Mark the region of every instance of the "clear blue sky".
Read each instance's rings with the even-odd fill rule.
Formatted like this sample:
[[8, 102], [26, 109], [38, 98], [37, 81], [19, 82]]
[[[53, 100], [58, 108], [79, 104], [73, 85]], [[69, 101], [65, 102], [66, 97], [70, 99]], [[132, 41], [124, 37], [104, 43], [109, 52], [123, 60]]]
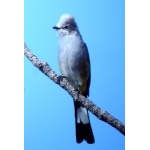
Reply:
[[[55, 70], [57, 74], [60, 74], [57, 60], [58, 48], [58, 37], [56, 33], [52, 28], [58, 21], [61, 15], [65, 13], [71, 13], [75, 18], [82, 36], [88, 47], [91, 61], [91, 79], [90, 94], [89, 98], [102, 109], [107, 111], [124, 123], [125, 123], [125, 57], [124, 53], [125, 47], [125, 35], [124, 0], [106, 0], [104, 1], [100, 0], [88, 1], [84, 0], [80, 1], [76, 1], [54, 0], [56, 1], [40, 0], [38, 1], [24, 0], [24, 41], [31, 50], [39, 59], [47, 62], [53, 70]], [[104, 150], [125, 150], [125, 137], [115, 129], [109, 125], [99, 120], [93, 115], [90, 112], [90, 118], [96, 142], [92, 146], [84, 142], [81, 144], [77, 144], [75, 138], [75, 132], [74, 109], [72, 100], [68, 93], [55, 84], [50, 80], [36, 68], [32, 64], [25, 56], [24, 61], [24, 108], [25, 106], [24, 113], [24, 142], [25, 150], [48, 150], [52, 149], [55, 150], [59, 149], [64, 150], [79, 150], [83, 149], [90, 150], [95, 150], [99, 149]]]

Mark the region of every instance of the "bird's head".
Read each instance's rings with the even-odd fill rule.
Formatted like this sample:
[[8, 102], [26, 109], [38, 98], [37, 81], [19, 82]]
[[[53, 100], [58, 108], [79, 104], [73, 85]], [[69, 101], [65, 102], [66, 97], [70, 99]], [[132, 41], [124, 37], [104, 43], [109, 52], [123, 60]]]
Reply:
[[61, 35], [68, 35], [74, 32], [78, 31], [78, 28], [76, 23], [74, 17], [68, 14], [65, 14], [61, 16], [59, 21], [57, 25], [52, 28], [56, 30], [57, 30], [60, 36]]

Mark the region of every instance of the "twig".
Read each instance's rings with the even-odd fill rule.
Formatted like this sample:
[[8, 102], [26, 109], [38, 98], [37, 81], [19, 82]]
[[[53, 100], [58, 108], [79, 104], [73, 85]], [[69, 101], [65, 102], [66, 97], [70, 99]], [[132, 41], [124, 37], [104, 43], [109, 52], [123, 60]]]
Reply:
[[57, 84], [59, 85], [69, 93], [73, 98], [73, 100], [76, 100], [81, 102], [82, 106], [83, 106], [89, 110], [92, 113], [99, 119], [107, 123], [115, 128], [124, 135], [125, 135], [125, 124], [124, 126], [121, 122], [106, 111], [102, 110], [101, 108], [97, 106], [91, 101], [89, 99], [78, 93], [78, 91], [74, 90], [74, 87], [67, 82], [66, 78], [63, 78], [61, 81], [58, 75], [49, 67], [49, 66], [46, 62], [42, 61], [41, 61], [33, 54], [31, 52], [25, 43], [24, 44], [24, 54], [33, 64], [36, 67], [43, 73], [47, 76]]

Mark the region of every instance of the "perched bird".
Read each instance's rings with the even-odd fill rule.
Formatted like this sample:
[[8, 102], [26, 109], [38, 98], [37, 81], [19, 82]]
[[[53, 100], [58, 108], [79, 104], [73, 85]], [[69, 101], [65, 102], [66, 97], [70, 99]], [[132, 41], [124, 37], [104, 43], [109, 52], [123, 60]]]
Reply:
[[[75, 21], [74, 17], [68, 14], [65, 14], [61, 16], [59, 21], [57, 25], [52, 28], [56, 30], [57, 30], [59, 37], [59, 46], [58, 59], [60, 70], [62, 75], [66, 77], [66, 78], [75, 88], [79, 90], [81, 94], [85, 96], [89, 96], [89, 90], [91, 77], [90, 60], [88, 50], [86, 45], [83, 40], [78, 28], [77, 24]], [[87, 143], [91, 144], [95, 142], [94, 136], [92, 130], [87, 109], [81, 106], [80, 102], [74, 102], [75, 112], [76, 133], [76, 139], [77, 143], [81, 143], [84, 139]]]

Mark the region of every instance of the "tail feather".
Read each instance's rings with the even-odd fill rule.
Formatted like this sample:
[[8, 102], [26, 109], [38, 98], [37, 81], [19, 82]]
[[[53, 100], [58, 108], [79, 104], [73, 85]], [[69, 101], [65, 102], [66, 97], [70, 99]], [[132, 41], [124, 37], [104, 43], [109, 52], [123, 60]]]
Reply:
[[76, 139], [77, 143], [81, 143], [84, 139], [87, 143], [92, 144], [95, 142], [95, 141], [93, 133], [90, 122], [88, 112], [86, 108], [81, 107], [79, 102], [75, 102], [74, 104], [75, 108], [75, 114], [76, 130]]

